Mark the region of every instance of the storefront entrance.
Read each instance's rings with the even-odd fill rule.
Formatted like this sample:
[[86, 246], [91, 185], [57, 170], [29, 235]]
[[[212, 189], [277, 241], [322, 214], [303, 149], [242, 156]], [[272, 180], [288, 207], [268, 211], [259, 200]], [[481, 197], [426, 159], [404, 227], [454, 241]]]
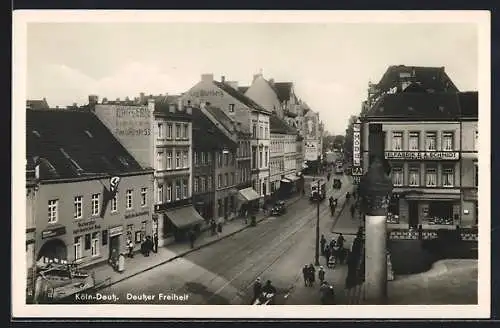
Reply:
[[409, 225], [410, 227], [417, 228], [419, 224], [419, 219], [418, 202], [416, 201], [408, 201], [409, 211]]
[[109, 253], [109, 257], [110, 257], [114, 254], [119, 254], [120, 252], [120, 235], [116, 235], [118, 236], [113, 236], [109, 238], [109, 248], [110, 252]]
[[67, 261], [67, 248], [65, 244], [62, 240], [58, 239], [52, 239], [45, 242], [41, 248], [38, 254], [37, 261], [42, 260], [42, 262], [47, 263], [51, 261], [57, 263], [61, 263], [62, 260]]

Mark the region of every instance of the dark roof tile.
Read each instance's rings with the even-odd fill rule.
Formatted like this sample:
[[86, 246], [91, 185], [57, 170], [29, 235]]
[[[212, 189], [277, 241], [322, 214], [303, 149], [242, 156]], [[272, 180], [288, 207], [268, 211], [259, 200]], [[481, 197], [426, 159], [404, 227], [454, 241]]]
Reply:
[[243, 86], [245, 87], [238, 87], [238, 91], [243, 94], [245, 94], [245, 92], [250, 88], [247, 86]]
[[423, 67], [415, 66], [395, 65], [389, 67], [386, 71], [377, 85], [377, 88], [382, 91], [386, 91], [396, 85], [401, 80], [400, 73], [406, 74], [405, 79], [410, 79], [411, 81], [418, 82], [425, 89], [431, 89], [435, 92], [457, 92], [459, 91], [445, 71], [443, 67]]
[[472, 92], [462, 92], [458, 94], [458, 97], [460, 105], [460, 109], [462, 117], [474, 118], [478, 118], [478, 93], [479, 92], [476, 91]]
[[214, 84], [221, 89], [248, 107], [258, 111], [262, 112], [271, 113], [259, 105], [251, 99], [235, 89], [228, 85], [228, 84], [217, 81], [213, 81]]
[[293, 82], [276, 82], [272, 84], [271, 84], [277, 95], [280, 102], [289, 101], [292, 93]]
[[193, 108], [192, 112], [193, 112], [193, 148], [210, 149], [219, 149], [222, 147], [228, 147], [235, 148], [236, 144], [230, 139], [203, 113], [201, 109], [197, 108]]
[[27, 110], [26, 117], [27, 157], [30, 161], [37, 160], [40, 164], [40, 179], [73, 178], [86, 175], [105, 174], [116, 174], [124, 172], [135, 172], [143, 170], [139, 164], [114, 137], [104, 125], [93, 113], [81, 111], [61, 110]]
[[276, 114], [272, 114], [271, 116], [270, 114], [270, 129], [271, 133], [286, 134], [297, 134], [297, 130], [289, 126], [286, 122], [279, 118]]

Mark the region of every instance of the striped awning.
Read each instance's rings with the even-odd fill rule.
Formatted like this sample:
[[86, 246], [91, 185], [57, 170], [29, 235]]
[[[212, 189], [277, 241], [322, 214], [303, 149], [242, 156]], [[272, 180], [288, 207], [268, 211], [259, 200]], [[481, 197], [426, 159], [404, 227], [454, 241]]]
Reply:
[[250, 187], [240, 190], [239, 191], [239, 195], [246, 201], [252, 201], [257, 199], [260, 198], [259, 194], [251, 187]]
[[281, 179], [281, 182], [286, 183], [291, 183], [291, 181], [289, 179], [285, 178]]
[[300, 179], [298, 176], [293, 175], [289, 175], [284, 177], [292, 182], [294, 182]]
[[169, 218], [173, 225], [180, 229], [181, 229], [198, 224], [203, 223], [205, 221], [197, 211], [191, 206], [186, 206], [179, 208], [173, 209], [166, 212], [168, 218]]

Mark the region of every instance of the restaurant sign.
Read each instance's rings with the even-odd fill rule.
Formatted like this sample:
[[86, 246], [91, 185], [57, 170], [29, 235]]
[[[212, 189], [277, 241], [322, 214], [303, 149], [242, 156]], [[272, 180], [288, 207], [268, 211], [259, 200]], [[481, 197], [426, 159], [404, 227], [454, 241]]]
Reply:
[[64, 226], [60, 226], [62, 227], [52, 228], [54, 229], [49, 229], [42, 231], [42, 239], [51, 238], [49, 237], [54, 237], [58, 236], [63, 235], [66, 233], [66, 227]]
[[412, 151], [414, 152], [396, 151], [385, 151], [385, 159], [402, 160], [459, 160], [459, 153], [457, 152], [444, 151], [424, 152]]

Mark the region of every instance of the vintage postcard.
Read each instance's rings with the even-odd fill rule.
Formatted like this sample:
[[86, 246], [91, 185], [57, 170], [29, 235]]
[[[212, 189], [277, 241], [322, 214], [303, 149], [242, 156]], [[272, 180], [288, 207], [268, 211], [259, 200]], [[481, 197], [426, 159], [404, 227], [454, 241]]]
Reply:
[[12, 297], [13, 317], [216, 318], [487, 318], [490, 310], [490, 16], [488, 11], [391, 12], [207, 11], [15, 11], [13, 18], [13, 166]]

